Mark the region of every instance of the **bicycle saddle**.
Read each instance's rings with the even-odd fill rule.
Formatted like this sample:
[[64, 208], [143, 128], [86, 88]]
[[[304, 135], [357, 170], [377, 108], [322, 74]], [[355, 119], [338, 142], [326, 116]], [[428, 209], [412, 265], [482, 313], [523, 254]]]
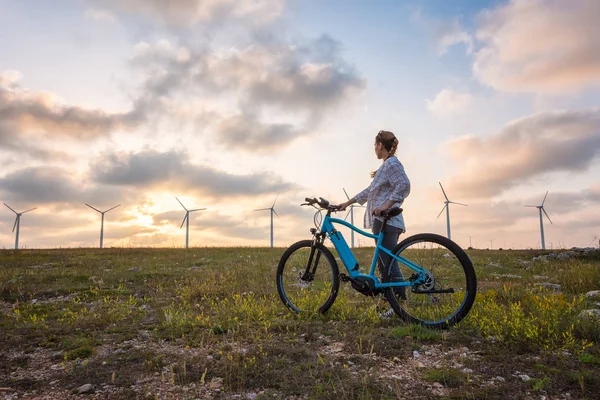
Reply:
[[381, 216], [385, 218], [389, 218], [394, 217], [402, 213], [403, 209], [399, 207], [392, 207], [392, 208], [385, 210], [380, 213]]

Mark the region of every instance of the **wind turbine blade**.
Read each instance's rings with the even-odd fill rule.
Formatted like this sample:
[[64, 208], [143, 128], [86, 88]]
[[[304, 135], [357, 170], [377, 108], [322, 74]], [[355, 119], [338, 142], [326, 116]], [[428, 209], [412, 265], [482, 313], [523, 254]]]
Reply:
[[548, 191], [547, 191], [542, 202], [541, 206], [543, 207], [544, 204], [547, 196], [548, 195]]
[[350, 198], [348, 194], [345, 189], [344, 187], [343, 190], [348, 200], [350, 200]]
[[185, 210], [188, 211], [187, 209], [177, 197], [176, 198], [176, 199]]
[[104, 213], [106, 213], [120, 206], [121, 204], [118, 205], [113, 207], [105, 211]]
[[276, 209], [272, 209], [275, 215], [279, 218], [280, 218], [280, 217], [275, 210]]
[[187, 218], [188, 218], [189, 212], [186, 212], [186, 214], [184, 218], [180, 227], [180, 229], [182, 228]]
[[274, 208], [274, 206], [278, 198], [279, 194], [277, 194], [276, 198], [271, 208]]
[[446, 208], [448, 206], [446, 205], [445, 205], [440, 212], [437, 217], [438, 219], [439, 217], [443, 212]]
[[195, 209], [189, 210], [189, 212], [193, 212], [198, 211], [205, 210], [208, 208], [198, 208], [200, 209]]
[[17, 219], [16, 217], [15, 222], [13, 226], [12, 232], [14, 232], [19, 218], [17, 215]]
[[90, 205], [86, 203], [85, 203], [87, 206], [91, 208], [100, 213], [102, 213], [101, 211]]
[[448, 202], [449, 200], [445, 192], [441, 183], [442, 182], [438, 182], [445, 197]]
[[537, 206], [531, 205], [525, 205], [525, 207], [530, 207], [537, 208]]
[[16, 214], [18, 214], [17, 212], [5, 203], [3, 203], [3, 204]]
[[30, 209], [26, 211], [24, 211], [20, 214], [23, 214], [34, 210], [38, 208], [36, 207], [31, 209]]
[[347, 219], [350, 214], [350, 212], [353, 210], [350, 209], [344, 218], [344, 221], [348, 220]]
[[271, 208], [265, 208], [261, 209], [256, 209], [253, 211], [260, 211], [271, 210]]
[[449, 203], [455, 204], [463, 206], [468, 206], [468, 205], [460, 203], [449, 201]]
[[552, 224], [553, 224], [550, 218], [543, 207], [541, 208], [544, 213], [550, 222]]

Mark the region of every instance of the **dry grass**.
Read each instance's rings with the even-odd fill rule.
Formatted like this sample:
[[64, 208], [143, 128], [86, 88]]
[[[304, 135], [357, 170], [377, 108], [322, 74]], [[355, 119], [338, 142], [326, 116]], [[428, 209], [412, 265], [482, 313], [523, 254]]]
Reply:
[[[469, 251], [480, 281], [480, 293], [470, 316], [455, 328], [443, 334], [393, 321], [379, 321], [375, 302], [344, 285], [336, 303], [326, 315], [293, 316], [281, 303], [275, 289], [275, 268], [283, 249], [240, 248], [198, 248], [194, 249], [83, 249], [0, 251], [0, 340], [7, 351], [0, 356], [0, 385], [7, 395], [60, 396], [68, 399], [79, 386], [91, 382], [97, 398], [232, 398], [236, 395], [264, 398], [346, 398], [367, 399], [442, 396], [457, 398], [504, 398], [525, 393], [555, 396], [569, 392], [572, 398], [591, 398], [600, 391], [600, 331], [597, 324], [579, 320], [579, 312], [595, 305], [581, 296], [588, 290], [600, 289], [600, 259], [592, 257], [536, 263], [530, 260], [540, 252], [516, 251]], [[561, 284], [561, 295], [541, 287], [539, 275], [547, 276], [542, 281]], [[362, 265], [369, 265], [372, 248], [357, 249], [357, 256]], [[526, 381], [518, 375], [527, 375], [533, 379]]]

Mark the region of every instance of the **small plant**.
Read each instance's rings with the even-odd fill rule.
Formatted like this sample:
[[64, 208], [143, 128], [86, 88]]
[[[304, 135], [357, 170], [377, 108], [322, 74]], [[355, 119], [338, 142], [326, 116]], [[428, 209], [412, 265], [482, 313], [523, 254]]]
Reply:
[[584, 353], [579, 356], [579, 361], [585, 364], [600, 365], [600, 357], [595, 356], [591, 354]]
[[551, 378], [547, 376], [543, 377], [545, 378], [537, 379], [533, 379], [531, 380], [533, 389], [537, 391], [539, 391], [543, 390], [548, 387], [551, 381]]
[[445, 368], [441, 369], [433, 368], [435, 369], [429, 369], [425, 374], [425, 379], [430, 382], [438, 382], [449, 388], [456, 388], [462, 385], [466, 381], [466, 377], [464, 373], [458, 370]]
[[411, 324], [397, 327], [393, 329], [391, 333], [393, 337], [409, 337], [416, 340], [431, 341], [438, 341], [442, 339], [442, 335], [439, 331], [435, 331], [422, 326], [423, 325]]

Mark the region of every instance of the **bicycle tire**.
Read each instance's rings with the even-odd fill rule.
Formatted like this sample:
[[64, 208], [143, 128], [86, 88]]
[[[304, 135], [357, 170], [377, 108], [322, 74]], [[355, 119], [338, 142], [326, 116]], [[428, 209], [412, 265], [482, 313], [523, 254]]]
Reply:
[[[339, 290], [339, 270], [333, 254], [321, 243], [315, 243], [311, 240], [303, 240], [292, 245], [283, 254], [278, 265], [276, 277], [276, 284], [280, 298], [286, 307], [297, 313], [304, 312], [315, 312], [324, 313], [333, 305]], [[311, 264], [316, 264], [316, 270], [313, 279], [302, 279], [313, 248], [314, 248], [313, 258]]]
[[[432, 273], [433, 278], [425, 285], [415, 285], [406, 287], [404, 294], [405, 299], [398, 299], [392, 288], [386, 288], [385, 294], [391, 306], [398, 315], [407, 322], [420, 324], [433, 329], [446, 329], [460, 322], [469, 312], [475, 300], [477, 288], [477, 278], [471, 260], [461, 247], [454, 242], [440, 235], [428, 233], [423, 233], [406, 238], [394, 248], [393, 254], [401, 256], [425, 268]], [[431, 287], [435, 290], [452, 288], [454, 293], [426, 293]], [[401, 265], [401, 271], [404, 279], [414, 272], [407, 267]]]

